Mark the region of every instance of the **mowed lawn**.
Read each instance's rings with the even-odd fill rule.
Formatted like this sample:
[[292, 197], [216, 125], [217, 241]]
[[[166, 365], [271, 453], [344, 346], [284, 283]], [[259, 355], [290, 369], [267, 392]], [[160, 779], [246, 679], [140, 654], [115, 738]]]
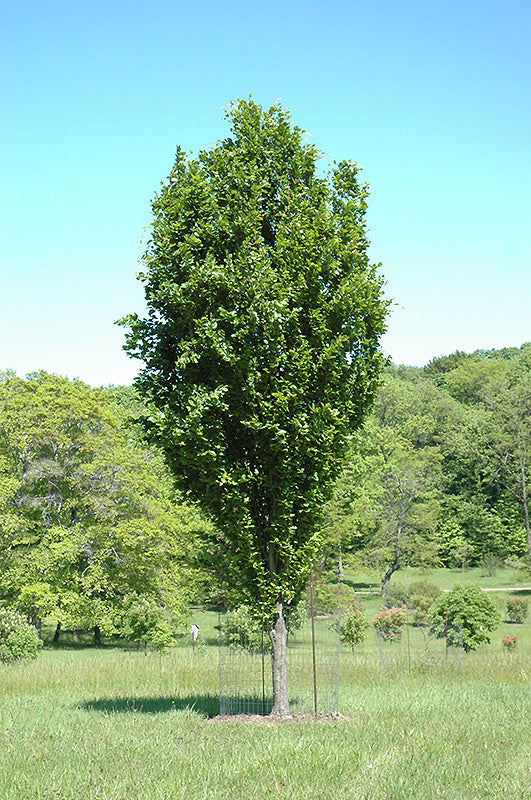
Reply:
[[193, 653], [190, 647], [181, 647], [165, 655], [137, 653], [115, 648], [46, 649], [35, 662], [0, 667], [0, 799], [5, 800], [170, 800], [304, 798], [399, 800], [406, 798], [425, 800], [531, 799], [531, 656], [527, 648], [508, 655], [493, 637], [493, 645], [462, 657], [441, 658], [423, 670], [383, 669], [377, 652], [349, 653], [341, 663], [340, 717], [321, 721], [292, 719], [279, 724], [214, 719], [219, 709], [218, 648], [204, 645]]

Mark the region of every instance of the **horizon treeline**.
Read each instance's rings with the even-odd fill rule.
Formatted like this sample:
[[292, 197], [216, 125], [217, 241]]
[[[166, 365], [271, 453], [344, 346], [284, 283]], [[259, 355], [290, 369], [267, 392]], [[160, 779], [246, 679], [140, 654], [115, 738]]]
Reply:
[[465, 353], [460, 351], [431, 360], [424, 368], [388, 365], [373, 411], [360, 432], [354, 437], [351, 455], [337, 484], [335, 494], [326, 511], [326, 558], [333, 560], [334, 552], [354, 556], [353, 563], [379, 569], [384, 587], [396, 570], [403, 566], [450, 567], [516, 562], [531, 552], [529, 520], [529, 496], [531, 449], [531, 343], [521, 347]]
[[[19, 609], [37, 622], [45, 616], [64, 628], [93, 628], [96, 636], [125, 633], [139, 602], [147, 603], [142, 612], [159, 632], [184, 621], [189, 603], [220, 602], [238, 605], [238, 582], [223, 535], [175, 487], [159, 451], [145, 440], [140, 420], [146, 410], [131, 386], [95, 388], [41, 371], [20, 379], [14, 372], [0, 373], [0, 604]], [[321, 567], [329, 574], [341, 574], [344, 565], [378, 569], [384, 590], [396, 571], [404, 567], [460, 567], [507, 562], [526, 567], [530, 555], [529, 498], [531, 446], [531, 343], [518, 348], [456, 353], [432, 359], [425, 367], [387, 366], [373, 411], [352, 439], [351, 452], [324, 513]]]

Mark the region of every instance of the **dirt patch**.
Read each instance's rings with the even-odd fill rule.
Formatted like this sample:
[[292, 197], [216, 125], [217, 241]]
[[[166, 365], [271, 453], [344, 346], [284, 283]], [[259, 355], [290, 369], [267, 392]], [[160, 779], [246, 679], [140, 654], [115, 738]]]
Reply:
[[276, 715], [241, 714], [233, 715], [221, 715], [205, 720], [209, 723], [213, 723], [240, 722], [246, 724], [260, 724], [268, 726], [274, 726], [282, 724], [291, 724], [308, 721], [319, 722], [327, 722], [348, 721], [348, 718], [337, 712], [326, 714], [301, 713], [283, 717]]

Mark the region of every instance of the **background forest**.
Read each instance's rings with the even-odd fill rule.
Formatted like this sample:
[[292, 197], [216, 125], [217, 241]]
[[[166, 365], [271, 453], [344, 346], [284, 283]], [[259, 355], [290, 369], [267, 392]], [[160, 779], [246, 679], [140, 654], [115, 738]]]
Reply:
[[[190, 604], [223, 603], [230, 607], [239, 606], [238, 576], [231, 568], [230, 549], [221, 532], [175, 489], [160, 454], [143, 439], [139, 422], [145, 411], [131, 387], [90, 388], [82, 383], [39, 372], [22, 379], [11, 373], [0, 374], [0, 598], [2, 605], [24, 612], [38, 625], [42, 618], [53, 619], [58, 639], [62, 629], [93, 629], [95, 641], [114, 634], [164, 648], [185, 621]], [[489, 570], [508, 562], [521, 577], [530, 573], [529, 497], [531, 438], [531, 343], [518, 348], [455, 354], [435, 359], [423, 368], [388, 365], [372, 415], [353, 439], [351, 453], [323, 518], [323, 542], [319, 573], [322, 587], [339, 586], [344, 572], [370, 568], [377, 571], [385, 597], [394, 573], [407, 566], [465, 568], [480, 565]]]

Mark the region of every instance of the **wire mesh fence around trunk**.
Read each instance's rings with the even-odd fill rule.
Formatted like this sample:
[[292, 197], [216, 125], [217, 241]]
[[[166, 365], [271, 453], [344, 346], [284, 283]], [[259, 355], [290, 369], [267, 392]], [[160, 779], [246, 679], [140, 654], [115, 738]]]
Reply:
[[[229, 614], [221, 614], [219, 620], [219, 661], [220, 711], [221, 715], [252, 714], [267, 715], [272, 710], [272, 677], [271, 644], [267, 631], [260, 626], [255, 626], [245, 632]], [[326, 616], [313, 619], [314, 637], [312, 641], [311, 620], [305, 621], [301, 628], [289, 633], [287, 650], [288, 672], [288, 689], [291, 713], [331, 713], [338, 710], [339, 696], [339, 643], [340, 615]], [[315, 647], [315, 669], [313, 652]]]
[[[342, 612], [333, 614], [319, 615], [305, 620], [301, 627], [291, 631], [288, 637], [287, 657], [288, 663], [288, 689], [291, 714], [330, 714], [340, 711], [340, 684], [348, 685], [355, 674], [379, 676], [390, 679], [399, 674], [413, 676], [446, 666], [451, 667], [464, 665], [463, 627], [448, 627], [444, 636], [436, 638], [428, 632], [428, 628], [411, 624], [411, 615], [407, 614], [400, 635], [389, 638], [371, 624], [363, 644], [351, 646], [340, 640]], [[237, 616], [222, 613], [219, 617], [219, 691], [220, 713], [224, 715], [248, 714], [265, 715], [272, 713], [272, 683], [271, 643], [267, 631], [255, 623], [244, 631]]]

